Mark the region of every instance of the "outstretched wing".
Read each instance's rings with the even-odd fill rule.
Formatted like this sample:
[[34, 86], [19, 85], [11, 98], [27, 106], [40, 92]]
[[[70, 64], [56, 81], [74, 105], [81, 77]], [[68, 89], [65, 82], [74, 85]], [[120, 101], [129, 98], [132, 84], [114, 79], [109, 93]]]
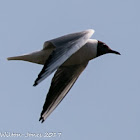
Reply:
[[58, 105], [66, 95], [73, 85], [81, 73], [85, 68], [87, 66], [88, 62], [86, 64], [73, 66], [64, 67], [64, 66], [59, 67], [54, 76], [51, 83], [51, 86], [47, 95], [43, 108], [39, 121], [45, 122], [44, 121], [50, 114]]
[[[63, 36], [56, 39], [55, 39], [48, 41], [49, 43], [50, 42], [56, 47], [52, 53], [49, 57], [44, 66], [42, 70], [39, 74], [37, 79], [35, 81], [34, 86], [38, 85], [40, 82], [46, 78], [59, 67], [73, 54], [79, 50], [83, 45], [85, 45], [88, 40], [92, 35], [94, 32], [95, 31], [90, 29], [85, 31], [76, 33]], [[46, 43], [47, 45], [47, 41]]]

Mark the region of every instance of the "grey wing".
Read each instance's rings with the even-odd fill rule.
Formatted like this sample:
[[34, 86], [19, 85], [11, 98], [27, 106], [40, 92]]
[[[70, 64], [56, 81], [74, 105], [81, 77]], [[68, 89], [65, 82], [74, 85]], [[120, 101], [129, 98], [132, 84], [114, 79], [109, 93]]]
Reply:
[[87, 66], [88, 62], [82, 65], [71, 66], [67, 67], [61, 66], [56, 72], [52, 80], [51, 85], [51, 86], [47, 95], [41, 114], [39, 121], [45, 122], [44, 121], [50, 114], [58, 105], [66, 95], [73, 85], [81, 73], [85, 68]]
[[35, 81], [34, 86], [38, 85], [40, 82], [46, 78], [60, 66], [73, 54], [79, 50], [88, 40], [92, 35], [94, 32], [95, 31], [90, 29], [85, 31], [72, 34], [71, 34], [54, 39], [49, 41], [50, 42], [56, 47], [52, 53], [49, 57], [40, 73], [39, 73], [38, 77]]

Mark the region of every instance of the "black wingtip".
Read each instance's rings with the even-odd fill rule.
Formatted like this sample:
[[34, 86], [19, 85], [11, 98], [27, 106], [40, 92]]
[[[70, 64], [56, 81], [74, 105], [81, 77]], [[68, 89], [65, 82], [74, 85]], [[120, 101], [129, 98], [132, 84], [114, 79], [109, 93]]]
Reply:
[[44, 121], [45, 121], [43, 117], [41, 116], [39, 120], [39, 122], [40, 120], [42, 124]]
[[34, 82], [33, 86], [37, 86], [39, 84], [36, 82]]
[[39, 121], [43, 120], [42, 119], [42, 117], [40, 117]]

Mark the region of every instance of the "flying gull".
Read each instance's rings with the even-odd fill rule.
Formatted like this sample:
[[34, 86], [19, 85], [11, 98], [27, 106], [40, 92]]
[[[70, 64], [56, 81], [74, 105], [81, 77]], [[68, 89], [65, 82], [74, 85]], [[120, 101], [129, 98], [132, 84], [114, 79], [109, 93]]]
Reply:
[[105, 43], [95, 39], [90, 39], [94, 32], [94, 30], [90, 29], [84, 31], [70, 34], [54, 39], [45, 42], [42, 50], [38, 51], [32, 53], [19, 56], [12, 57], [6, 58], [9, 60], [21, 60], [30, 62], [44, 65], [36, 80], [35, 81], [33, 86], [36, 86], [56, 70], [56, 71], [53, 78], [52, 79], [50, 88], [46, 97], [46, 99], [40, 117], [39, 121], [44, 122], [45, 120], [58, 105], [66, 95], [72, 87], [74, 83], [75, 83], [79, 76], [86, 67], [89, 61], [95, 58], [104, 54], [111, 53], [117, 54], [120, 55], [120, 53], [109, 48]]

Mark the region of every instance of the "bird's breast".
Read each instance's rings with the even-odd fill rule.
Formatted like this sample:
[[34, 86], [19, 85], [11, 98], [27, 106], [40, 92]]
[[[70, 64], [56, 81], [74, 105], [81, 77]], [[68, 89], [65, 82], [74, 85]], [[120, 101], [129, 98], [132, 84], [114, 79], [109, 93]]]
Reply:
[[86, 45], [85, 45], [79, 50], [75, 53], [65, 62], [64, 62], [63, 66], [73, 65], [77, 65], [81, 64], [85, 62], [87, 62], [92, 59], [96, 57], [97, 50], [95, 46], [94, 48], [94, 46], [87, 43]]

